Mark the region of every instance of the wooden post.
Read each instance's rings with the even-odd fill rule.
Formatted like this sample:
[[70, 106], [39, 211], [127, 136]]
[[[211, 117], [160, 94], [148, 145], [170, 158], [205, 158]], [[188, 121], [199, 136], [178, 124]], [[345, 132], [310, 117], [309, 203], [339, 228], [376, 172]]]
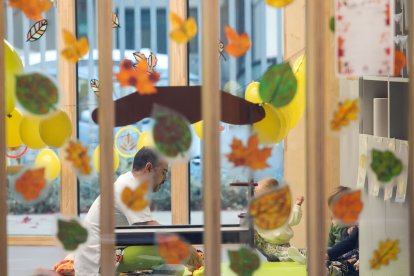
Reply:
[[210, 276], [215, 276], [220, 275], [221, 253], [221, 235], [220, 231], [221, 193], [220, 185], [221, 181], [220, 174], [220, 141], [219, 128], [221, 112], [221, 100], [219, 88], [219, 63], [218, 52], [220, 15], [219, 8], [219, 0], [212, 0], [208, 1], [202, 1], [202, 41], [203, 49], [202, 53], [203, 71], [202, 102], [203, 134], [204, 134], [203, 151], [203, 168], [204, 222], [205, 229], [204, 236], [204, 243], [206, 254], [206, 259], [205, 266], [206, 270], [205, 275]]
[[307, 69], [306, 73], [307, 105], [306, 132], [307, 136], [306, 157], [307, 178], [306, 197], [308, 216], [313, 219], [307, 220], [308, 275], [313, 276], [326, 275], [326, 269], [324, 264], [326, 248], [325, 246], [326, 234], [326, 230], [323, 226], [325, 222], [325, 218], [326, 206], [324, 193], [328, 178], [324, 166], [326, 163], [326, 132], [327, 116], [325, 107], [326, 103], [325, 94], [331, 92], [327, 90], [329, 83], [329, 70], [331, 67], [327, 65], [328, 60], [326, 56], [329, 46], [327, 43], [329, 36], [328, 22], [326, 12], [329, 8], [330, 2], [323, 0], [307, 1], [306, 8], [306, 41]]
[[101, 248], [101, 275], [106, 276], [111, 276], [115, 275], [114, 258], [115, 247], [114, 226], [114, 193], [113, 150], [114, 104], [112, 98], [113, 83], [112, 82], [113, 75], [112, 48], [112, 0], [98, 0], [98, 39], [99, 61], [99, 77], [100, 85], [99, 110], [105, 112], [99, 112], [99, 127], [100, 149], [100, 175], [101, 202], [100, 206]]
[[[7, 185], [6, 162], [6, 139], [5, 130], [6, 132], [5, 123], [6, 114], [5, 91], [5, 52], [3, 38], [4, 40], [4, 32], [5, 28], [4, 24], [0, 24], [0, 121], [1, 119], [0, 128], [0, 275], [7, 275], [7, 265], [8, 261], [7, 250], [7, 214], [8, 210], [7, 201]], [[3, 2], [0, 6], [0, 17], [3, 21], [5, 16], [4, 9], [5, 5]]]
[[[189, 215], [189, 191], [188, 186], [189, 182], [188, 175], [188, 164], [171, 164], [171, 202], [172, 224], [188, 224], [190, 220]], [[170, 42], [169, 68], [170, 74], [170, 84], [176, 86], [187, 85], [188, 81], [188, 70], [187, 61], [188, 59], [187, 44], [179, 44], [174, 42]], [[170, 12], [173, 12], [182, 17], [187, 18], [187, 0], [170, 0]]]
[[[414, 177], [414, 124], [414, 109], [413, 111], [414, 103], [414, 85], [413, 81], [414, 63], [414, 37], [411, 31], [409, 36], [408, 34], [409, 43], [408, 52], [408, 71], [410, 76], [409, 83], [409, 104], [409, 160], [408, 169], [409, 174], [408, 178], [407, 199], [409, 203], [409, 225], [410, 229], [409, 234], [410, 247], [409, 256], [412, 261], [414, 254], [414, 189], [413, 185]], [[410, 30], [412, 31], [414, 27], [414, 5], [412, 1], [408, 1], [408, 16], [409, 20], [408, 25]], [[411, 276], [414, 272], [414, 262], [410, 261], [410, 268]]]
[[[61, 93], [61, 104], [62, 108], [68, 115], [70, 119], [72, 127], [72, 139], [76, 138], [77, 119], [76, 102], [76, 95], [77, 91], [76, 82], [76, 75], [75, 64], [66, 60], [63, 58], [59, 58], [58, 61], [59, 84]], [[65, 156], [66, 154], [64, 150], [60, 150], [60, 159], [62, 166], [61, 172], [60, 199], [61, 204], [60, 211], [62, 215], [73, 216], [77, 216], [77, 181], [76, 174], [73, 169], [71, 164], [66, 160]], [[75, 19], [75, 8], [76, 10], [75, 0], [68, 0], [66, 1], [59, 1], [57, 8], [59, 22], [58, 37], [58, 49], [63, 49], [65, 45], [63, 37], [63, 30], [66, 30], [76, 35]]]

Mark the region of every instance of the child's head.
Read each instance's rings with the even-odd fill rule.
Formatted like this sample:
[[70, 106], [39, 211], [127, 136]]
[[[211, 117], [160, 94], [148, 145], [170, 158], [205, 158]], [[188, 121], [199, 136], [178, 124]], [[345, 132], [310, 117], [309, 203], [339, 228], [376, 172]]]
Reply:
[[259, 181], [258, 180], [258, 185], [255, 189], [255, 194], [258, 196], [262, 195], [266, 193], [279, 187], [279, 183], [276, 179], [272, 178], [266, 178]]
[[343, 186], [338, 186], [329, 197], [328, 200], [328, 205], [330, 209], [332, 209], [332, 205], [337, 198], [343, 194], [347, 192], [351, 191], [351, 188]]

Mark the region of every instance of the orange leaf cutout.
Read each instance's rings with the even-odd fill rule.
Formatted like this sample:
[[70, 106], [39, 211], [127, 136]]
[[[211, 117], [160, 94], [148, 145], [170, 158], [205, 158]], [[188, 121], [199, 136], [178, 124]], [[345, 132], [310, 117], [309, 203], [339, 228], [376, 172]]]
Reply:
[[393, 241], [393, 240], [388, 239], [384, 242], [385, 241], [380, 241], [379, 244], [379, 249], [374, 251], [373, 255], [374, 255], [372, 259], [370, 260], [370, 264], [372, 269], [378, 269], [382, 266], [384, 265], [388, 265], [391, 260], [397, 260], [397, 256], [400, 251], [399, 245], [399, 241], [398, 239]]
[[197, 25], [195, 20], [192, 16], [186, 20], [182, 19], [181, 17], [176, 14], [172, 12], [170, 12], [170, 19], [171, 27], [170, 38], [176, 42], [178, 43], [182, 43], [183, 44], [188, 42], [192, 39], [194, 38], [197, 33]]
[[245, 166], [250, 168], [254, 170], [264, 169], [270, 166], [265, 162], [271, 155], [272, 147], [266, 147], [262, 149], [258, 148], [259, 144], [259, 140], [256, 134], [249, 138], [248, 143], [246, 148], [240, 139], [234, 138], [231, 146], [232, 152], [226, 155], [229, 161], [233, 163], [236, 167], [241, 166]]
[[28, 201], [32, 201], [37, 199], [39, 197], [46, 185], [45, 174], [45, 168], [41, 168], [37, 169], [30, 169], [26, 171], [16, 180], [15, 184], [15, 188], [16, 192], [20, 193], [23, 198]]
[[332, 130], [336, 131], [340, 130], [343, 126], [345, 126], [349, 125], [350, 121], [352, 121], [357, 120], [358, 116], [359, 109], [358, 106], [358, 99], [354, 99], [356, 100], [346, 100], [344, 103], [340, 102], [338, 105], [338, 109], [339, 110], [334, 113], [334, 117], [331, 121], [330, 125]]
[[363, 208], [363, 204], [361, 200], [361, 191], [357, 190], [349, 193], [344, 194], [337, 199], [332, 205], [333, 213], [334, 217], [341, 221], [345, 224], [354, 224], [357, 222], [359, 215]]
[[235, 30], [230, 27], [226, 25], [224, 28], [225, 33], [227, 38], [229, 42], [229, 44], [225, 46], [225, 51], [230, 55], [234, 57], [238, 58], [242, 56], [250, 49], [251, 45], [249, 37], [247, 33], [243, 33], [239, 35]]
[[78, 142], [70, 141], [68, 146], [66, 150], [67, 155], [66, 160], [70, 161], [74, 167], [75, 168], [79, 170], [80, 174], [85, 176], [90, 174], [92, 172], [92, 168], [90, 163], [91, 159], [88, 155], [88, 149], [85, 145], [84, 147], [81, 142]]
[[167, 264], [180, 264], [184, 263], [188, 260], [190, 253], [190, 248], [189, 244], [183, 241], [178, 235], [174, 234], [157, 234], [157, 239], [159, 254], [165, 260]]
[[132, 86], [136, 88], [139, 94], [153, 94], [157, 92], [157, 91], [154, 85], [159, 79], [160, 75], [156, 72], [148, 72], [148, 66], [146, 60], [142, 60], [138, 62], [135, 68], [133, 62], [127, 59], [122, 61], [119, 72], [116, 76], [117, 80], [120, 82], [121, 86]]
[[46, 12], [51, 8], [52, 4], [50, 0], [9, 0], [9, 4], [12, 8], [19, 9], [24, 13], [27, 18], [37, 21], [43, 19], [42, 14], [44, 12]]
[[394, 75], [396, 76], [401, 74], [401, 70], [405, 67], [407, 63], [405, 54], [403, 52], [396, 50], [395, 49], [394, 71]]
[[288, 186], [285, 186], [284, 188], [264, 194], [252, 200], [249, 210], [250, 215], [254, 218], [254, 222], [256, 226], [264, 230], [269, 230], [276, 229], [284, 225], [288, 221], [291, 211], [291, 194]]
[[146, 195], [148, 191], [150, 185], [148, 181], [144, 182], [140, 185], [134, 190], [126, 186], [122, 192], [121, 197], [122, 202], [130, 209], [134, 211], [140, 211], [144, 209], [144, 208], [148, 206], [148, 202], [145, 198]]
[[62, 56], [67, 60], [71, 62], [75, 63], [81, 58], [88, 53], [89, 49], [89, 45], [88, 41], [86, 37], [83, 37], [78, 40], [76, 38], [73, 34], [66, 30], [63, 30], [63, 39], [66, 45], [66, 46], [61, 52]]

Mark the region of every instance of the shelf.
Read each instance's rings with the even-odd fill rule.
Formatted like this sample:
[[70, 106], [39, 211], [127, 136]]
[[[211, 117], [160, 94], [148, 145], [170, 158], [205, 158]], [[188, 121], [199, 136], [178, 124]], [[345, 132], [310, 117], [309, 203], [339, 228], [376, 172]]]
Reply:
[[408, 78], [398, 77], [392, 77], [374, 76], [366, 76], [362, 77], [363, 80], [376, 81], [393, 82], [399, 82], [408, 83], [409, 79]]

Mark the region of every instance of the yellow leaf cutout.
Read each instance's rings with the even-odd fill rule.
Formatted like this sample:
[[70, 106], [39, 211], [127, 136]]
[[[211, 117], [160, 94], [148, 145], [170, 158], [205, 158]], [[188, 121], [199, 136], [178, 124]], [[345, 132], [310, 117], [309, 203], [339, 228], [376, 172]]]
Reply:
[[190, 248], [189, 244], [185, 242], [176, 234], [161, 234], [157, 236], [159, 255], [165, 260], [167, 264], [178, 264], [185, 263], [188, 258], [189, 258], [190, 254]]
[[353, 121], [358, 119], [358, 114], [359, 110], [358, 105], [358, 99], [354, 99], [356, 100], [347, 100], [344, 102], [340, 102], [338, 105], [338, 110], [335, 112], [330, 124], [331, 129], [335, 131], [339, 131], [343, 126], [345, 126], [349, 125], [350, 121]]
[[70, 141], [68, 146], [66, 149], [67, 157], [66, 155], [66, 160], [70, 161], [75, 169], [79, 170], [79, 173], [84, 176], [85, 176], [89, 175], [92, 171], [91, 163], [91, 159], [88, 155], [88, 149], [85, 145], [84, 147], [81, 142], [78, 142]]
[[266, 3], [270, 6], [278, 8], [284, 7], [288, 5], [294, 1], [292, 0], [266, 0]]
[[370, 264], [372, 269], [378, 269], [382, 266], [384, 265], [388, 265], [391, 260], [397, 260], [397, 256], [400, 251], [399, 244], [399, 240], [392, 240], [388, 239], [384, 242], [385, 241], [380, 241], [379, 245], [379, 249], [374, 251], [374, 255], [372, 259], [370, 260]]
[[88, 41], [86, 37], [83, 37], [78, 40], [76, 38], [73, 34], [66, 30], [64, 30], [63, 33], [63, 39], [65, 43], [66, 47], [61, 51], [62, 56], [67, 60], [71, 62], [75, 63], [89, 51], [89, 45]]
[[122, 192], [121, 197], [122, 202], [130, 209], [134, 211], [140, 211], [144, 209], [144, 208], [148, 206], [148, 202], [145, 198], [146, 195], [148, 191], [150, 185], [148, 181], [144, 182], [140, 185], [134, 190], [126, 186]]
[[291, 211], [291, 194], [288, 186], [285, 186], [284, 188], [262, 195], [252, 200], [249, 210], [250, 215], [254, 218], [255, 225], [261, 229], [265, 230], [269, 230], [276, 229], [280, 227], [286, 223], [289, 218]]
[[194, 38], [197, 33], [197, 25], [195, 20], [192, 16], [186, 20], [182, 19], [181, 17], [176, 14], [171, 12], [170, 15], [171, 28], [170, 37], [175, 42], [183, 44], [188, 42], [189, 41]]

